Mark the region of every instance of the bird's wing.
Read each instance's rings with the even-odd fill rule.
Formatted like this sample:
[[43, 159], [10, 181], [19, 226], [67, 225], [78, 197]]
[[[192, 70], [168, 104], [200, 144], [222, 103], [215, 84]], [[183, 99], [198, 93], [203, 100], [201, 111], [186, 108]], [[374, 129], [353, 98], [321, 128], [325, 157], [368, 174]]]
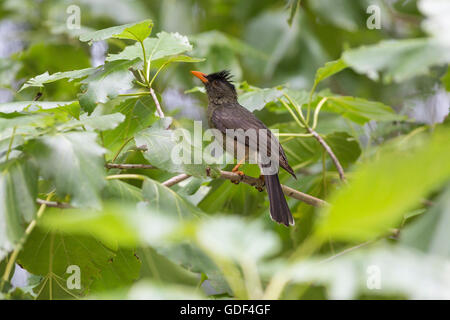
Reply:
[[[268, 134], [267, 141], [279, 141], [268, 128], [251, 112], [239, 105], [231, 107], [225, 107], [227, 106], [218, 107], [214, 110], [211, 116], [211, 121], [215, 128], [219, 130], [225, 135], [227, 129], [242, 129], [245, 131], [251, 129], [256, 130], [257, 136], [247, 135], [242, 138], [246, 145], [258, 145], [258, 129], [266, 129]], [[289, 165], [283, 149], [279, 143], [279, 156], [280, 166], [296, 177], [292, 169]], [[268, 155], [269, 157], [271, 155], [269, 143], [267, 147]]]

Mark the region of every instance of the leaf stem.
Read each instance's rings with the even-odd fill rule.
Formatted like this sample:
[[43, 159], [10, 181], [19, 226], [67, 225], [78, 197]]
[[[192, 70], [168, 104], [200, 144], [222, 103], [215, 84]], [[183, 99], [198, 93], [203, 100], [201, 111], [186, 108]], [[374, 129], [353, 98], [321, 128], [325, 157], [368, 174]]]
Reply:
[[9, 160], [9, 156], [12, 149], [13, 139], [14, 141], [15, 134], [17, 127], [18, 126], [14, 126], [11, 137], [8, 148], [6, 156], [6, 160], [7, 162]]
[[145, 176], [136, 174], [120, 174], [116, 175], [111, 175], [106, 177], [106, 180], [119, 179], [130, 179], [145, 180], [146, 178]]

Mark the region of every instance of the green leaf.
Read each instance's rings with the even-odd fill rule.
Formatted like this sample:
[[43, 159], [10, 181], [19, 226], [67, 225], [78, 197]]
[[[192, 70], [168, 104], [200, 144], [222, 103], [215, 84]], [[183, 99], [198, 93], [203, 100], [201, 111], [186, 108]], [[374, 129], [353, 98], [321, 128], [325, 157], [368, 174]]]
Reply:
[[203, 212], [174, 191], [158, 182], [151, 179], [146, 179], [143, 184], [142, 191], [143, 197], [152, 209], [161, 214], [168, 214], [180, 220], [180, 221], [187, 220], [203, 215]]
[[129, 39], [138, 41], [142, 41], [150, 35], [152, 30], [153, 25], [152, 21], [148, 19], [148, 20], [143, 21], [126, 28], [119, 34], [114, 34], [113, 36], [114, 38], [125, 39]]
[[103, 157], [104, 149], [96, 143], [97, 135], [91, 132], [68, 132], [54, 135], [47, 135], [33, 141], [26, 148], [29, 153], [37, 160], [41, 175], [46, 179], [50, 179], [54, 184], [56, 188], [57, 195], [62, 198], [68, 195], [71, 197], [70, 202], [73, 206], [100, 207], [100, 192], [105, 183], [104, 176]]
[[332, 238], [338, 240], [363, 241], [377, 237], [386, 233], [400, 222], [404, 214], [420, 203], [421, 199], [441, 185], [450, 177], [450, 164], [447, 160], [450, 156], [450, 149], [442, 147], [448, 144], [450, 137], [450, 129], [437, 130], [431, 137], [426, 138], [420, 135], [408, 144], [401, 140], [378, 154], [376, 160], [358, 166], [352, 175], [350, 183], [333, 194], [329, 200], [331, 205], [323, 210], [323, 217], [317, 231], [319, 236]]
[[86, 77], [95, 72], [98, 68], [87, 68], [85, 69], [63, 72], [59, 72], [49, 75], [48, 71], [35, 77], [28, 80], [21, 88], [19, 92], [29, 87], [44, 87], [44, 84], [51, 83], [63, 79], [67, 79], [70, 81]]
[[430, 254], [437, 255], [448, 258], [450, 255], [450, 250], [447, 245], [450, 241], [447, 227], [450, 222], [450, 189], [448, 186], [429, 210], [411, 224], [402, 229], [400, 236], [400, 242], [404, 245], [406, 245]]
[[[29, 272], [43, 277], [40, 284], [34, 289], [38, 299], [66, 299], [79, 298], [87, 294], [92, 283], [96, 279], [101, 278], [101, 271], [108, 267], [109, 261], [115, 257], [115, 252], [90, 236], [79, 236], [75, 237], [55, 229], [48, 231], [37, 228], [31, 233], [18, 258], [18, 263]], [[71, 274], [67, 273], [68, 267], [73, 265], [79, 267], [80, 271], [81, 289], [69, 289], [67, 285], [67, 281]]]
[[142, 195], [141, 189], [120, 180], [107, 180], [106, 185], [102, 192], [102, 198], [106, 200], [117, 201], [121, 201], [135, 203], [139, 202], [143, 200]]
[[355, 162], [361, 154], [361, 149], [357, 140], [345, 132], [335, 132], [330, 134], [325, 137], [325, 140], [335, 154], [341, 164], [344, 168]]
[[[157, 38], [148, 38], [143, 41], [146, 54], [147, 61], [152, 61], [157, 60], [175, 55], [179, 55], [192, 50], [192, 46], [189, 42], [188, 38], [177, 33], [161, 32], [157, 34]], [[117, 54], [109, 54], [106, 61], [127, 60], [133, 60], [137, 58], [141, 59], [143, 62], [143, 53], [141, 44], [137, 43], [131, 46], [128, 46], [121, 52]]]
[[115, 252], [115, 256], [110, 259], [106, 267], [101, 270], [101, 277], [94, 280], [90, 287], [91, 292], [104, 292], [116, 290], [123, 287], [127, 287], [140, 277], [141, 262], [134, 251], [129, 249], [119, 249]]
[[359, 124], [363, 124], [371, 120], [380, 121], [396, 121], [405, 120], [405, 116], [398, 115], [388, 106], [380, 102], [371, 101], [356, 97], [342, 96], [333, 96], [328, 98], [322, 110], [337, 113]]
[[142, 41], [149, 36], [152, 30], [153, 24], [152, 20], [148, 19], [135, 23], [133, 23], [112, 27], [96, 31], [90, 32], [85, 33], [80, 36], [80, 41], [85, 42], [89, 42], [89, 44], [93, 44], [91, 42], [105, 40], [110, 38], [129, 39], [138, 41]]
[[37, 189], [38, 173], [37, 169], [31, 162], [24, 159], [15, 159], [3, 164], [0, 168], [0, 262], [18, 243], [22, 236], [23, 238], [27, 226], [35, 216], [37, 210], [36, 207]]
[[77, 101], [56, 101], [52, 102], [48, 101], [37, 102], [33, 101], [19, 101], [21, 102], [16, 102], [0, 103], [0, 113], [10, 113], [28, 111], [34, 111], [42, 109], [44, 110], [58, 108], [58, 107], [67, 106], [72, 104]]
[[140, 278], [150, 278], [168, 283], [188, 285], [194, 286], [199, 283], [198, 274], [193, 273], [185, 269], [171, 261], [164, 256], [156, 252], [156, 250], [150, 247], [145, 247], [137, 251], [137, 255], [142, 263], [141, 273]]
[[423, 38], [417, 39], [393, 40], [386, 40], [374, 45], [361, 47], [345, 51], [341, 58], [356, 72], [365, 74], [372, 79], [379, 80], [379, 73], [383, 72], [383, 80], [386, 84], [392, 81], [400, 82], [419, 75], [423, 75], [428, 73], [430, 67], [443, 64], [450, 61], [447, 49], [431, 39]]
[[115, 155], [121, 146], [138, 132], [148, 127], [156, 120], [154, 102], [152, 98], [148, 97], [142, 97], [140, 98], [127, 99], [112, 108], [111, 112], [115, 113], [120, 112], [126, 116], [125, 120], [121, 122], [117, 128], [103, 132], [103, 140], [105, 148], [111, 153], [107, 156]]
[[129, 61], [127, 60], [120, 60], [107, 63], [87, 78], [80, 82], [86, 85], [83, 87], [84, 91], [79, 97], [80, 104], [84, 110], [90, 113], [93, 111], [98, 103], [104, 103], [120, 94], [125, 92], [133, 87], [134, 76], [129, 70], [129, 68], [136, 65], [137, 59]]
[[103, 115], [95, 115], [93, 114], [89, 116], [87, 114], [83, 114], [80, 118], [80, 120], [73, 120], [69, 121], [58, 127], [58, 129], [63, 130], [67, 130], [75, 128], [84, 126], [86, 130], [101, 130], [99, 131], [107, 130], [111, 130], [115, 128], [124, 121], [125, 117], [122, 113], [114, 113], [113, 114]]
[[326, 63], [324, 67], [319, 68], [316, 73], [315, 80], [315, 85], [329, 77], [347, 68], [347, 64], [342, 59], [338, 59], [338, 60], [331, 61]]
[[278, 98], [279, 98], [283, 95], [282, 91], [275, 88], [265, 88], [263, 89], [259, 89], [252, 91], [247, 92], [241, 95], [238, 100], [240, 104], [246, 108], [250, 111], [260, 110], [264, 108], [266, 104], [272, 102], [276, 102]]
[[[135, 135], [136, 146], [141, 146], [145, 145], [148, 149], [143, 154], [146, 159], [153, 165], [163, 170], [175, 173], [185, 173], [196, 176], [201, 176], [206, 177], [206, 169], [209, 168], [213, 174], [218, 172], [218, 168], [216, 164], [211, 164], [210, 160], [202, 150], [191, 141], [190, 133], [185, 130], [181, 130], [176, 133], [168, 128], [170, 126], [172, 119], [167, 117], [158, 121], [149, 128], [141, 131]], [[197, 152], [202, 155], [201, 163], [196, 164], [192, 156]], [[176, 142], [177, 138], [181, 138], [181, 141]]]

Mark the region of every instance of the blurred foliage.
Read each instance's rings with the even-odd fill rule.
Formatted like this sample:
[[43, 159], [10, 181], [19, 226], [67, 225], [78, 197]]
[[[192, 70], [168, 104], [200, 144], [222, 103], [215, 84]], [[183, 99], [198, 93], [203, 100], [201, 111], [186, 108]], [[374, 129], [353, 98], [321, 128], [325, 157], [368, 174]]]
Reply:
[[[342, 299], [375, 298], [414, 299], [450, 299], [450, 284], [446, 275], [449, 256], [450, 123], [448, 117], [450, 102], [450, 37], [443, 30], [449, 29], [450, 5], [446, 0], [245, 0], [176, 0], [154, 1], [132, 0], [3, 0], [0, 5], [0, 139], [0, 297], [7, 299], [202, 299], [213, 298], [260, 299]], [[276, 225], [269, 217], [268, 196], [250, 186], [218, 179], [220, 165], [174, 163], [170, 156], [175, 144], [173, 138], [195, 133], [194, 119], [205, 121], [206, 96], [188, 70], [208, 72], [230, 69], [241, 103], [277, 133], [298, 180], [281, 171], [281, 183], [330, 203], [319, 209], [291, 198], [287, 199], [297, 224], [292, 228]], [[328, 144], [345, 171], [347, 182], [341, 181], [335, 164], [310, 130], [314, 131]], [[81, 268], [80, 286], [74, 289], [67, 285], [72, 264]], [[108, 163], [153, 165], [152, 169], [120, 169], [104, 166]], [[183, 172], [192, 176], [176, 185], [167, 186], [163, 182]], [[17, 285], [12, 277], [21, 266], [25, 271], [25, 285]], [[259, 176], [258, 166], [247, 164], [243, 169], [249, 176]], [[202, 141], [182, 140], [190, 151], [202, 147]], [[158, 117], [156, 98], [167, 117]], [[368, 21], [379, 18], [380, 28], [372, 28]], [[81, 25], [72, 27], [79, 9]], [[44, 200], [63, 208], [45, 207]]]

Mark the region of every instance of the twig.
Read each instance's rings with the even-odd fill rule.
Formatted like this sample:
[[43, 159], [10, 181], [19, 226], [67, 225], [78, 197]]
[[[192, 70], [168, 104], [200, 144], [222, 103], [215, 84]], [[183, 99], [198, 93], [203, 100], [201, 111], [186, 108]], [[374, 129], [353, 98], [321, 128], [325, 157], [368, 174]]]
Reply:
[[340, 163], [336, 156], [333, 152], [329, 146], [324, 140], [317, 132], [312, 129], [308, 127], [307, 129], [313, 136], [322, 146], [326, 151], [329, 155], [334, 163], [336, 168], [338, 171], [340, 178], [343, 182], [346, 182], [346, 180], [343, 168]]
[[185, 180], [191, 176], [187, 174], [181, 174], [176, 176], [175, 176], [162, 183], [162, 185], [167, 186], [165, 187], [170, 187], [180, 182]]
[[149, 90], [152, 97], [155, 103], [157, 112], [160, 118], [164, 118], [165, 117], [158, 100], [154, 91], [153, 88], [150, 87]]
[[[285, 195], [290, 197], [304, 202], [307, 204], [317, 207], [328, 205], [326, 201], [301, 192], [282, 184], [282, 188]], [[236, 173], [228, 171], [220, 171], [221, 175], [220, 178], [225, 179], [232, 181], [245, 183], [254, 187], [261, 190], [264, 189], [265, 184], [261, 179], [245, 175], [240, 175]], [[105, 166], [115, 168], [122, 168], [126, 169], [130, 168], [151, 169], [155, 169], [156, 167], [150, 165], [138, 164], [110, 164], [110, 163]], [[161, 184], [170, 187], [190, 177], [190, 175], [186, 174], [181, 174], [171, 178]], [[207, 170], [207, 175], [210, 176], [210, 172], [211, 171]], [[109, 176], [109, 180], [112, 177], [118, 178], [115, 176]], [[120, 175], [119, 177], [124, 177], [124, 175]]]
[[156, 167], [146, 164], [120, 164], [109, 163], [105, 164], [105, 167], [109, 169], [156, 169]]
[[53, 201], [49, 201], [38, 198], [37, 197], [36, 202], [41, 205], [45, 205], [47, 207], [52, 207], [64, 209], [72, 208], [71, 204], [59, 202]]
[[[301, 192], [287, 186], [281, 185], [285, 195], [304, 202], [307, 204], [317, 207], [328, 205], [326, 201]], [[265, 187], [264, 182], [260, 179], [245, 175], [239, 175], [239, 174], [227, 171], [221, 171], [221, 178], [226, 179], [237, 182], [242, 182], [250, 185], [262, 190]]]

